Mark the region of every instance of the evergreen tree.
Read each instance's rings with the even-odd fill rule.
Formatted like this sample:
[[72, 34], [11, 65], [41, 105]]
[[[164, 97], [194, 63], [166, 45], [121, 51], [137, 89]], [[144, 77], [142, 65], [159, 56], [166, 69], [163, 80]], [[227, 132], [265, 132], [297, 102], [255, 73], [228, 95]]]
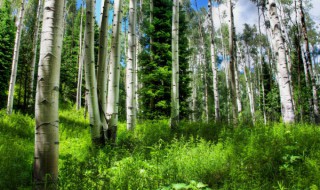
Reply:
[[[142, 117], [148, 119], [152, 119], [166, 117], [170, 117], [171, 83], [171, 70], [172, 66], [171, 49], [172, 2], [168, 0], [164, 0], [160, 1], [154, 1], [152, 23], [149, 25], [149, 18], [145, 16], [142, 28], [143, 31], [146, 35], [140, 38], [140, 42], [143, 48], [142, 52], [139, 55], [139, 62], [138, 64], [141, 68], [139, 76], [139, 79], [142, 84], [142, 88], [139, 91], [141, 104]], [[188, 46], [186, 20], [184, 16], [185, 12], [181, 10], [179, 25], [180, 30], [179, 49], [179, 90], [181, 118], [185, 118], [188, 114], [189, 110], [187, 100], [191, 92], [189, 85], [190, 80], [188, 68], [189, 51]], [[147, 10], [150, 6], [145, 6]], [[152, 38], [152, 41], [150, 45], [150, 38]], [[149, 49], [151, 45], [153, 49]]]
[[[4, 0], [4, 2], [2, 2], [2, 6], [0, 9], [0, 77], [1, 75], [0, 81], [0, 85], [2, 90], [0, 91], [0, 98], [1, 100], [5, 100], [7, 99], [6, 90], [2, 89], [8, 89], [9, 85], [10, 73], [12, 60], [12, 56], [14, 44], [15, 32], [14, 20], [11, 15], [10, 2], [9, 0]], [[0, 108], [1, 108], [5, 105], [5, 101], [0, 101]]]

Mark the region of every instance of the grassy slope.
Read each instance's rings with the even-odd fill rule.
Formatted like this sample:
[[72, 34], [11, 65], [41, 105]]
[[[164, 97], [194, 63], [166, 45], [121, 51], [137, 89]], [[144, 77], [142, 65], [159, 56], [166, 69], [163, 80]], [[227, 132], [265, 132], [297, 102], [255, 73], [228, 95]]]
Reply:
[[[320, 128], [308, 125], [285, 126], [278, 124], [266, 127], [260, 126], [250, 128], [243, 126], [236, 129], [223, 125], [192, 123], [184, 123], [173, 133], [169, 130], [167, 121], [146, 121], [138, 125], [134, 133], [126, 133], [124, 124], [120, 124], [118, 136], [118, 146], [114, 148], [108, 147], [97, 149], [91, 147], [89, 122], [84, 119], [82, 113], [70, 108], [60, 111], [60, 161], [59, 165], [60, 177], [60, 185], [62, 189], [170, 189], [174, 186], [189, 187], [207, 188], [202, 183], [206, 184], [213, 189], [279, 189], [283, 188], [296, 189], [317, 189], [320, 185]], [[34, 120], [29, 116], [14, 114], [9, 117], [1, 110], [0, 115], [0, 189], [13, 189], [31, 186], [33, 153], [33, 132]]]

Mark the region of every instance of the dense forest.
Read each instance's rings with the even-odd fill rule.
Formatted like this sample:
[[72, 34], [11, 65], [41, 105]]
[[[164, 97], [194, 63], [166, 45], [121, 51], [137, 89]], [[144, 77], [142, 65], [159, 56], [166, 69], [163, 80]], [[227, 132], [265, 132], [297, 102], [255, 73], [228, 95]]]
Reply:
[[307, 189], [316, 190], [320, 188], [320, 126], [319, 103], [320, 69], [320, 10], [316, 0], [0, 0], [0, 126], [0, 189], [132, 189], [185, 190], [236, 189]]

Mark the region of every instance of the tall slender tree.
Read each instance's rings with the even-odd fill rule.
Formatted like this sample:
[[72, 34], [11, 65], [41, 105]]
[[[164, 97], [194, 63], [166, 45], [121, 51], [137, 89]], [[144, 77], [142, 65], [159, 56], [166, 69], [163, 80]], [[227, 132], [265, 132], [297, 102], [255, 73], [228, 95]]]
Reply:
[[136, 99], [135, 101], [136, 95], [135, 97], [136, 89], [136, 71], [137, 65], [136, 67], [137, 61], [136, 57], [137, 45], [136, 28], [137, 8], [136, 10], [137, 1], [135, 0], [130, 0], [129, 5], [129, 21], [128, 42], [129, 46], [127, 55], [128, 55], [126, 72], [127, 76], [126, 78], [127, 88], [126, 105], [127, 109], [127, 130], [132, 130], [135, 128], [136, 118]]
[[208, 0], [209, 15], [210, 19], [211, 28], [211, 40], [210, 38], [211, 44], [210, 42], [211, 51], [210, 51], [213, 76], [213, 85], [215, 110], [215, 120], [218, 121], [220, 117], [219, 98], [218, 83], [217, 68], [216, 64], [215, 47], [214, 40], [215, 36], [214, 17], [214, 13], [213, 9], [214, 9], [213, 5], [212, 0]]
[[238, 108], [237, 99], [238, 95], [237, 94], [236, 85], [235, 72], [239, 72], [235, 69], [237, 68], [236, 65], [235, 61], [234, 42], [235, 38], [234, 33], [234, 24], [233, 9], [233, 5], [232, 0], [230, 0], [228, 1], [229, 7], [228, 6], [229, 12], [229, 18], [230, 16], [229, 25], [229, 53], [230, 59], [229, 63], [230, 67], [230, 80], [231, 96], [232, 104], [233, 122], [236, 126], [237, 125], [238, 119]]
[[112, 31], [112, 35], [110, 65], [110, 69], [108, 86], [107, 107], [107, 119], [108, 129], [107, 136], [111, 143], [115, 143], [116, 138], [117, 134], [118, 120], [119, 91], [120, 71], [120, 38], [121, 28], [122, 12], [121, 8], [122, 4], [122, 0], [114, 1], [114, 11]]
[[24, 12], [24, 8], [25, 0], [21, 0], [21, 1], [18, 24], [16, 34], [14, 49], [13, 55], [12, 66], [11, 76], [10, 80], [9, 89], [8, 99], [7, 106], [7, 114], [11, 114], [13, 109], [14, 94], [14, 90], [16, 81], [17, 71], [18, 62], [19, 54], [20, 41], [23, 23]]
[[98, 94], [99, 106], [100, 116], [101, 122], [103, 126], [103, 130], [106, 131], [107, 129], [106, 117], [107, 117], [106, 113], [107, 109], [107, 88], [108, 80], [107, 82], [108, 72], [108, 67], [107, 60], [108, 54], [107, 50], [108, 42], [108, 16], [109, 4], [109, 0], [104, 0], [102, 3], [104, 4], [103, 7], [100, 31], [98, 60], [98, 72], [97, 76], [98, 80], [97, 85]]
[[88, 93], [88, 108], [90, 117], [91, 135], [92, 140], [93, 144], [99, 145], [99, 144], [103, 143], [102, 126], [100, 118], [100, 114], [98, 100], [97, 86], [96, 71], [95, 65], [94, 48], [94, 26], [95, 22], [94, 18], [95, 12], [94, 13], [95, 4], [95, 0], [86, 0], [86, 16], [85, 39], [85, 73], [86, 85]]
[[34, 175], [34, 180], [36, 185], [36, 189], [43, 189], [47, 188], [52, 189], [57, 189], [58, 171], [59, 143], [59, 119], [58, 114], [59, 92], [59, 83], [63, 32], [63, 19], [64, 1], [53, 0], [44, 2], [43, 23], [41, 36], [40, 53], [40, 57], [38, 71], [38, 77], [35, 107], [35, 118], [36, 122], [35, 133]]
[[84, 43], [83, 38], [83, 31], [82, 33], [83, 27], [83, 20], [84, 4], [84, 0], [82, 0], [81, 8], [80, 25], [79, 42], [79, 48], [78, 65], [78, 73], [77, 88], [76, 103], [76, 107], [78, 111], [81, 108], [82, 90], [83, 69], [84, 57], [84, 50], [85, 48], [83, 46]]
[[171, 94], [171, 126], [172, 128], [176, 128], [178, 126], [179, 122], [179, 0], [173, 0], [173, 4], [172, 25], [172, 73]]
[[291, 83], [287, 66], [286, 59], [286, 53], [285, 49], [284, 42], [281, 32], [281, 28], [277, 11], [277, 6], [275, 0], [269, 0], [268, 8], [268, 12], [269, 14], [272, 33], [273, 37], [272, 40], [274, 45], [276, 49], [273, 50], [277, 52], [277, 75], [280, 93], [281, 106], [283, 121], [286, 123], [293, 123], [295, 117], [294, 113], [293, 100], [293, 96], [292, 96], [290, 87]]
[[302, 0], [298, 0], [299, 9], [300, 13], [300, 19], [299, 21], [301, 29], [303, 39], [304, 47], [305, 52], [303, 53], [305, 62], [306, 62], [306, 68], [307, 72], [305, 77], [308, 82], [308, 84], [311, 84], [312, 90], [312, 97], [313, 113], [315, 121], [316, 124], [320, 123], [319, 109], [318, 100], [317, 88], [312, 66], [311, 62], [312, 62], [310, 49], [309, 46], [308, 30], [306, 24], [304, 10]]
[[38, 45], [39, 33], [41, 17], [42, 10], [42, 6], [43, 0], [39, 0], [37, 10], [37, 14], [34, 29], [33, 47], [32, 54], [32, 60], [30, 70], [29, 88], [28, 101], [30, 105], [33, 103], [34, 92], [33, 91], [34, 87], [34, 83], [35, 69], [37, 53]]

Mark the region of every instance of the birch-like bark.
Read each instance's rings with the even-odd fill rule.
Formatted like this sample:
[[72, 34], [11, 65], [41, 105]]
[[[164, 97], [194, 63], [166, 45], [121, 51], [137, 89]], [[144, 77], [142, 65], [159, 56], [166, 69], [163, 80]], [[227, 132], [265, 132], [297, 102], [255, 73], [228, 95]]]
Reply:
[[292, 96], [290, 87], [291, 83], [287, 66], [286, 61], [286, 53], [284, 44], [284, 40], [281, 34], [281, 28], [278, 15], [277, 12], [277, 7], [275, 1], [276, 0], [269, 0], [268, 10], [270, 18], [271, 27], [272, 31], [274, 44], [277, 51], [277, 68], [279, 88], [282, 112], [283, 121], [286, 123], [293, 123], [295, 118], [294, 111]]
[[38, 45], [39, 34], [40, 24], [40, 16], [42, 12], [42, 1], [44, 0], [39, 0], [37, 10], [36, 23], [35, 21], [34, 32], [33, 45], [32, 56], [32, 60], [30, 70], [29, 88], [28, 101], [29, 105], [33, 104], [34, 100], [34, 90], [33, 92], [34, 87], [34, 83], [35, 69], [37, 53]]
[[305, 54], [304, 55], [306, 62], [307, 73], [306, 76], [307, 80], [311, 82], [310, 83], [312, 88], [313, 113], [315, 121], [317, 124], [320, 122], [319, 114], [318, 99], [316, 83], [311, 62], [311, 55], [309, 47], [309, 42], [308, 38], [307, 29], [303, 7], [302, 0], [298, 0], [300, 12], [300, 21], [302, 36], [303, 37]]
[[234, 50], [234, 37], [235, 39], [234, 32], [234, 24], [233, 9], [232, 0], [230, 0], [228, 1], [229, 5], [229, 14], [230, 18], [229, 29], [229, 44], [230, 68], [230, 87], [232, 104], [233, 122], [234, 125], [237, 126], [238, 120], [238, 109], [237, 98], [236, 83], [235, 76], [236, 68]]
[[129, 21], [128, 42], [129, 47], [128, 50], [127, 55], [128, 55], [126, 72], [127, 74], [126, 80], [127, 86], [126, 108], [127, 112], [127, 130], [132, 130], [135, 128], [136, 120], [136, 103], [135, 98], [136, 86], [136, 76], [135, 72], [136, 66], [136, 50], [137, 46], [136, 37], [136, 21], [137, 16], [136, 9], [137, 1], [135, 0], [130, 0], [129, 5]]
[[94, 145], [98, 145], [103, 144], [102, 126], [101, 123], [99, 107], [98, 103], [97, 84], [95, 67], [94, 52], [94, 26], [95, 22], [94, 18], [95, 12], [94, 13], [95, 7], [95, 0], [86, 0], [86, 16], [85, 39], [85, 75], [86, 85], [88, 92], [88, 98], [87, 96], [89, 115], [90, 119], [91, 133], [91, 140]]
[[[235, 73], [234, 71], [235, 80], [236, 92], [237, 108], [238, 113], [241, 113], [242, 111], [241, 95], [240, 88], [239, 76], [239, 72], [238, 65], [236, 57], [235, 57], [234, 61]], [[235, 42], [234, 43], [235, 45]]]
[[21, 3], [21, 8], [20, 8], [18, 24], [16, 32], [14, 49], [13, 56], [12, 67], [10, 80], [8, 97], [7, 108], [7, 114], [11, 115], [13, 108], [14, 94], [14, 90], [16, 81], [17, 71], [19, 54], [20, 40], [21, 36], [21, 32], [23, 24], [24, 10], [24, 0], [22, 0]]
[[103, 3], [103, 8], [101, 21], [100, 32], [99, 42], [98, 63], [98, 72], [97, 76], [98, 80], [97, 82], [98, 98], [100, 115], [101, 123], [103, 127], [103, 130], [106, 131], [107, 129], [106, 117], [107, 117], [106, 113], [107, 107], [107, 88], [108, 80], [107, 82], [108, 76], [108, 66], [107, 61], [108, 53], [107, 49], [108, 43], [108, 16], [109, 4], [109, 0], [105, 0], [101, 3]]
[[[237, 47], [239, 56], [239, 60], [240, 64], [242, 64], [245, 80], [247, 92], [249, 99], [250, 112], [251, 114], [252, 119], [252, 123], [255, 124], [255, 112], [254, 101], [252, 85], [251, 77], [247, 75], [247, 68], [250, 73], [250, 64], [248, 69], [246, 65], [246, 62], [250, 62], [250, 60], [248, 48], [246, 48], [247, 50], [246, 55], [244, 56], [243, 55], [240, 49], [244, 48], [238, 45], [240, 44], [238, 42]], [[248, 57], [246, 58], [244, 62], [242, 59], [244, 57]]]
[[213, 18], [214, 13], [212, 4], [212, 0], [208, 0], [209, 16], [210, 16], [211, 26], [211, 52], [211, 60], [213, 76], [213, 89], [214, 95], [215, 113], [215, 120], [216, 122], [219, 121], [220, 116], [219, 99], [218, 83], [217, 68], [215, 58], [215, 46], [214, 41], [215, 33], [214, 20], [214, 16]]
[[63, 36], [63, 22], [64, 1], [53, 0], [51, 1], [45, 1], [44, 7], [42, 31], [41, 35], [40, 56], [38, 71], [38, 77], [35, 107], [35, 121], [36, 119], [35, 136], [34, 173], [34, 180], [36, 185], [36, 189], [57, 189], [58, 171], [59, 143], [59, 119], [58, 114], [59, 92], [59, 82], [60, 74], [61, 56]]
[[83, 44], [84, 42], [82, 38], [83, 34], [82, 35], [83, 21], [84, 4], [82, 1], [81, 10], [80, 26], [79, 43], [79, 56], [78, 61], [79, 59], [78, 66], [78, 74], [77, 87], [76, 104], [76, 108], [78, 111], [81, 107], [82, 91], [82, 90], [83, 68], [84, 56], [85, 47], [84, 49]]
[[172, 74], [171, 95], [171, 127], [174, 128], [178, 127], [179, 121], [179, 0], [173, 0], [173, 4], [172, 25]]
[[111, 143], [115, 143], [116, 138], [117, 134], [118, 118], [118, 114], [119, 92], [120, 69], [120, 39], [121, 27], [122, 13], [121, 8], [122, 4], [122, 0], [114, 1], [114, 8], [112, 34], [112, 39], [110, 63], [110, 69], [108, 86], [107, 107], [107, 121], [108, 127], [107, 136]]
[[[264, 121], [264, 125], [268, 124], [267, 123], [266, 111], [265, 104], [265, 92], [264, 85], [263, 68], [263, 63], [262, 46], [261, 41], [259, 41], [259, 62], [261, 74], [260, 76], [261, 78], [261, 83], [262, 97], [263, 111]], [[258, 28], [260, 37], [262, 35], [261, 30], [261, 23], [260, 14], [260, 10], [259, 6], [257, 6], [258, 9]], [[258, 5], [259, 1], [258, 3], [257, 1], [257, 5]]]

